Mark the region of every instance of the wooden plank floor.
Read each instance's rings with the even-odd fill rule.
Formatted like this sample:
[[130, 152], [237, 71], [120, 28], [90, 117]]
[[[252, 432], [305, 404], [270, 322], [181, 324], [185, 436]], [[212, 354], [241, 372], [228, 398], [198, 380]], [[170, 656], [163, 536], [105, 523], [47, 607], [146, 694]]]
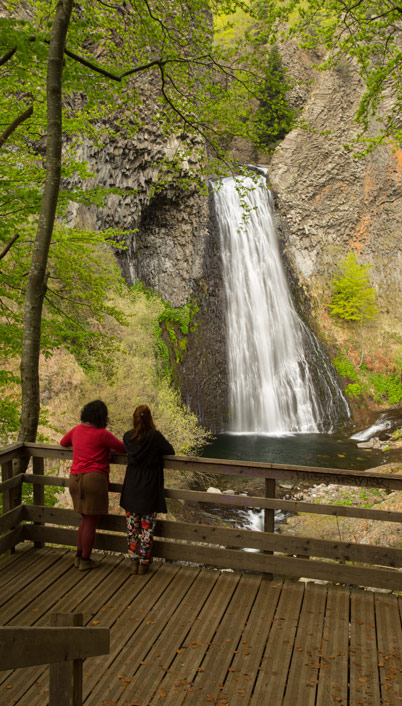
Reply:
[[[353, 706], [402, 705], [402, 599], [398, 596], [336, 586], [283, 580], [277, 577], [271, 581], [259, 575], [205, 569], [155, 561], [151, 571], [143, 577], [130, 575], [128, 561], [119, 555], [102, 555], [101, 568], [86, 574], [74, 569], [72, 552], [56, 548], [34, 549], [29, 545], [19, 545], [14, 555], [3, 557], [0, 563], [0, 620], [3, 625], [48, 625], [51, 612], [79, 612], [84, 614], [84, 624], [111, 628], [111, 650], [109, 655], [88, 659], [84, 664], [84, 702], [86, 706], [261, 706]], [[48, 703], [48, 668], [43, 666], [0, 673], [0, 701], [1, 705], [44, 706]]]

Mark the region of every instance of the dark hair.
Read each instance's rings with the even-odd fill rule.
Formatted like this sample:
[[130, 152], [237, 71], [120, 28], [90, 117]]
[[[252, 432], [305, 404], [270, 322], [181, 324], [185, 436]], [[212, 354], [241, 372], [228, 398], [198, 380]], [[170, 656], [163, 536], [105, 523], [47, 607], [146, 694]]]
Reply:
[[133, 432], [129, 440], [136, 439], [140, 442], [150, 430], [155, 430], [155, 426], [150, 409], [147, 405], [139, 405], [135, 410], [133, 414]]
[[83, 408], [81, 412], [81, 422], [86, 422], [98, 428], [106, 428], [109, 421], [108, 414], [108, 410], [106, 405], [103, 401], [99, 400], [94, 400], [94, 401], [87, 403]]

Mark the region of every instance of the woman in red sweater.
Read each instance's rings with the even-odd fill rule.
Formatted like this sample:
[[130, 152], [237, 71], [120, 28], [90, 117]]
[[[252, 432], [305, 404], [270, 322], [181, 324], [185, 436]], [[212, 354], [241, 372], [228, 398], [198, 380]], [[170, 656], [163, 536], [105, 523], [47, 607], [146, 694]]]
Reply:
[[96, 531], [100, 516], [108, 513], [109, 458], [111, 450], [125, 454], [126, 450], [122, 442], [106, 429], [108, 422], [108, 411], [106, 405], [100, 400], [95, 400], [85, 405], [81, 412], [81, 423], [69, 431], [60, 441], [61, 446], [73, 448], [73, 462], [70, 470], [69, 489], [73, 502], [74, 510], [82, 515], [77, 536], [77, 551], [75, 559], [75, 566], [83, 571], [98, 567], [98, 563], [91, 560], [91, 552], [94, 544]]

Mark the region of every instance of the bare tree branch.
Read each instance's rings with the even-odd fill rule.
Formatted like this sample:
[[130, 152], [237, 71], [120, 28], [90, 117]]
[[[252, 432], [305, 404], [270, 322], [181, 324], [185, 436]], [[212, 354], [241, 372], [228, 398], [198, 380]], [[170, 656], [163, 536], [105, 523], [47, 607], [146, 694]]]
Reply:
[[113, 80], [117, 81], [121, 81], [121, 77], [93, 64], [86, 59], [65, 48], [64, 51], [65, 54], [79, 63]]
[[8, 138], [17, 128], [20, 124], [28, 119], [33, 113], [33, 106], [31, 105], [28, 109], [18, 116], [7, 128], [0, 137], [0, 148], [2, 147]]
[[[59, 307], [45, 294], [45, 299], [50, 306], [54, 309], [63, 317], [64, 317], [72, 322], [73, 322], [74, 326], [84, 331], [85, 331], [85, 327], [80, 324], [77, 320], [78, 319], [74, 318], [68, 314]], [[53, 292], [47, 288], [47, 291], [49, 291], [53, 294], [55, 293]]]
[[114, 10], [121, 11], [121, 7], [118, 5], [113, 5], [106, 2], [103, 1], [105, 0], [98, 0], [99, 3], [104, 6]]
[[[196, 131], [205, 141], [211, 147], [215, 150], [216, 148], [212, 143], [207, 133], [207, 127], [206, 125], [204, 131], [204, 126], [197, 122], [196, 123], [190, 120], [175, 104], [168, 94], [166, 89], [167, 87], [167, 80], [171, 82], [174, 85], [170, 76], [166, 77], [164, 73], [163, 66], [160, 66], [161, 84], [161, 92], [167, 104], [171, 109], [183, 122], [185, 124]], [[219, 135], [219, 132], [209, 125], [209, 131]]]
[[129, 70], [119, 75], [110, 72], [96, 65], [66, 48], [64, 51], [66, 55], [96, 72], [118, 82], [120, 82], [125, 77], [148, 69], [157, 66], [167, 63], [168, 60], [157, 59]]
[[168, 36], [170, 35], [169, 29], [166, 26], [162, 21], [162, 20], [154, 15], [152, 10], [149, 4], [148, 0], [144, 0], [144, 3], [148, 11], [148, 13], [152, 20], [159, 24], [164, 34]]
[[13, 47], [13, 48], [0, 58], [0, 66], [4, 65], [8, 61], [10, 60], [16, 51], [17, 49], [17, 47]]
[[19, 237], [19, 234], [15, 234], [8, 243], [0, 254], [0, 260], [3, 259], [12, 246]]
[[[0, 66], [4, 65], [8, 61], [9, 61], [17, 50], [17, 47], [15, 46], [0, 58]], [[32, 36], [28, 38], [28, 41], [32, 42], [36, 41], [36, 36]]]
[[121, 74], [121, 78], [146, 70], [155, 66], [162, 67], [166, 65], [170, 61], [175, 61], [173, 60], [167, 60], [169, 59], [163, 60], [159, 59], [148, 63], [127, 71]]

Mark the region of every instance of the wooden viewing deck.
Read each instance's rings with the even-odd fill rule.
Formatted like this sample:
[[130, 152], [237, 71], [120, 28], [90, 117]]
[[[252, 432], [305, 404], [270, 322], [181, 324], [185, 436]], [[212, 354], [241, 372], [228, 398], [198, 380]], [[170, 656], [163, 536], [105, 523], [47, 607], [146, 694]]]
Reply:
[[[48, 625], [50, 612], [79, 612], [84, 614], [84, 625], [110, 628], [111, 648], [109, 655], [90, 658], [84, 662], [83, 703], [87, 706], [190, 706], [215, 704], [222, 706], [371, 706], [402, 704], [402, 636], [401, 625], [402, 599], [394, 595], [336, 586], [292, 581], [276, 577], [271, 581], [262, 575], [222, 571], [155, 561], [148, 575], [130, 576], [127, 559], [117, 555], [103, 555], [101, 567], [86, 574], [73, 567], [73, 551], [52, 548], [36, 549], [21, 544], [15, 554], [3, 559], [0, 574], [0, 599], [3, 624], [24, 625]], [[40, 666], [0, 673], [0, 701], [1, 705], [44, 706], [48, 701], [48, 667]]]
[[[71, 459], [71, 451], [37, 444], [16, 444], [0, 451], [2, 474], [3, 514], [0, 518], [0, 614], [0, 656], [0, 704], [27, 706], [68, 703], [49, 695], [48, 668], [41, 663], [56, 662], [51, 672], [91, 654], [84, 663], [83, 704], [90, 706], [146, 706], [215, 704], [221, 706], [402, 706], [402, 597], [402, 548], [275, 534], [275, 509], [401, 523], [401, 512], [284, 500], [275, 497], [276, 480], [313, 482], [402, 490], [402, 477], [388, 474], [180, 457], [165, 457], [166, 469], [264, 478], [265, 497], [227, 496], [169, 488], [167, 497], [186, 502], [209, 502], [264, 509], [264, 532], [161, 520], [157, 524], [153, 566], [146, 576], [131, 576], [125, 553], [124, 517], [112, 514], [102, 519], [96, 542], [102, 566], [86, 574], [73, 567], [73, 551], [79, 517], [73, 511], [45, 505], [44, 486], [66, 486], [68, 478], [46, 474], [44, 459]], [[54, 613], [83, 615], [84, 625], [93, 628], [53, 628], [54, 654], [47, 648], [32, 657], [32, 643], [52, 631], [25, 627], [22, 638], [10, 626], [55, 626]], [[32, 471], [20, 472], [15, 460], [32, 458]], [[23, 485], [33, 486], [33, 504], [23, 503]], [[352, 585], [385, 588], [388, 593], [359, 589]], [[296, 577], [333, 581], [326, 584], [300, 581]], [[27, 660], [41, 664], [8, 671]], [[73, 642], [79, 631], [83, 653]], [[119, 493], [121, 486], [114, 482], [109, 491]], [[126, 457], [118, 455], [113, 462], [124, 464]], [[64, 663], [57, 661], [65, 646]], [[19, 659], [18, 644], [25, 656]], [[96, 635], [104, 642], [96, 646]], [[72, 704], [81, 704], [81, 695]], [[250, 546], [254, 552], [241, 551]], [[110, 654], [106, 646], [110, 636]]]

